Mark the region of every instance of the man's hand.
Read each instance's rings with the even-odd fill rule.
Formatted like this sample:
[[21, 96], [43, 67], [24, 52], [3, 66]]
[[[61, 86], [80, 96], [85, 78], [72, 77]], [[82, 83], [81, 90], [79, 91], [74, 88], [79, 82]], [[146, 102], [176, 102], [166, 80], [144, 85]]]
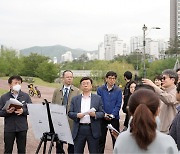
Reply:
[[116, 131], [112, 130], [111, 133], [114, 137], [116, 140], [118, 136], [119, 135]]
[[84, 117], [85, 115], [81, 113], [78, 113], [77, 116], [77, 118], [81, 118], [80, 119]]
[[142, 81], [142, 83], [153, 87], [157, 87], [156, 86], [151, 80], [143, 78]]
[[13, 113], [15, 111], [15, 107], [12, 107], [8, 109], [5, 111], [8, 113]]
[[21, 115], [23, 113], [23, 109], [21, 108], [22, 109], [18, 109], [14, 112], [18, 115]]
[[108, 114], [106, 112], [104, 117], [106, 121], [107, 119], [108, 121], [112, 120], [113, 116], [112, 114]]
[[96, 115], [96, 113], [94, 112], [89, 112], [89, 114], [91, 117], [95, 117]]

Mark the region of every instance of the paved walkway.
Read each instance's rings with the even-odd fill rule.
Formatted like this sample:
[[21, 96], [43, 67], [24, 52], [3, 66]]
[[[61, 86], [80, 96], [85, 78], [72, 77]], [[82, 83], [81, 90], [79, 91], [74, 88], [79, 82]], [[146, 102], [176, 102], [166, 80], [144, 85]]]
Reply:
[[[39, 144], [40, 140], [36, 140], [33, 133], [32, 127], [30, 121], [29, 123], [29, 127], [27, 141], [27, 154], [34, 154]], [[46, 98], [49, 102], [50, 101], [52, 100], [52, 96], [53, 94], [54, 88], [51, 88], [42, 86], [38, 86], [38, 88], [41, 92], [43, 97], [39, 98], [36, 96], [32, 97], [32, 102], [35, 103], [42, 103]], [[0, 117], [0, 153], [4, 152], [3, 151], [4, 144], [3, 141], [3, 119], [4, 118]], [[113, 151], [112, 144], [110, 135], [108, 132], [107, 138], [105, 152], [105, 154], [112, 154], [112, 149]], [[0, 88], [8, 90], [9, 88], [6, 80], [4, 80], [0, 79]], [[28, 92], [28, 86], [27, 88], [28, 83], [23, 82], [22, 86], [22, 90], [25, 92]], [[15, 144], [13, 154], [17, 153], [16, 150], [16, 146]], [[55, 152], [55, 147], [53, 147], [52, 154], [56, 153]], [[85, 152], [86, 153], [88, 153], [87, 147], [86, 145]], [[41, 151], [38, 153], [42, 153], [43, 145], [41, 147]], [[122, 118], [123, 116], [122, 121], [124, 117], [122, 113], [121, 112]], [[121, 120], [120, 123], [122, 124]], [[48, 150], [48, 145], [47, 148]], [[64, 149], [66, 149], [65, 147]], [[65, 146], [66, 148], [66, 145]]]

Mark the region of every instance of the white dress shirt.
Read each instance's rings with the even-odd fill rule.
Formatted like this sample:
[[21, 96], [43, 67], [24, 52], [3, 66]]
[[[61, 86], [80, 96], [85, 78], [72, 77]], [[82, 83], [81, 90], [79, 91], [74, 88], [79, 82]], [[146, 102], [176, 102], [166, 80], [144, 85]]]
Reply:
[[[91, 94], [88, 96], [84, 96], [82, 93], [81, 106], [81, 113], [87, 112], [90, 108], [91, 102]], [[80, 119], [80, 123], [90, 123], [91, 122], [90, 119], [90, 115], [85, 115], [84, 117]]]
[[69, 94], [69, 92], [71, 87], [70, 86], [66, 87], [64, 84], [63, 89], [63, 97], [64, 95], [67, 87], [68, 91], [67, 90], [68, 94], [67, 97]]

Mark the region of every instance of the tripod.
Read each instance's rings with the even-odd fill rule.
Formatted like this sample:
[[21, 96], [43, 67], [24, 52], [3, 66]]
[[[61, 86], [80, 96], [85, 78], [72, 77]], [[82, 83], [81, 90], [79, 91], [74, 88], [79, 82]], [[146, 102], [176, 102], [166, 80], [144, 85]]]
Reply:
[[[41, 140], [38, 146], [35, 154], [38, 154], [41, 147], [42, 143], [44, 143], [43, 152], [43, 154], [45, 154], [46, 150], [47, 141], [50, 141], [50, 145], [49, 147], [48, 154], [51, 154], [52, 148], [54, 146], [54, 142], [60, 142], [59, 137], [58, 139], [58, 134], [55, 133], [52, 121], [50, 110], [49, 103], [51, 102], [49, 102], [45, 99], [44, 98], [45, 102], [43, 102], [43, 105], [46, 105], [48, 117], [50, 132], [47, 132], [43, 133], [43, 137], [42, 135]], [[60, 150], [62, 154], [64, 154], [65, 153], [62, 146], [60, 146], [61, 149]]]

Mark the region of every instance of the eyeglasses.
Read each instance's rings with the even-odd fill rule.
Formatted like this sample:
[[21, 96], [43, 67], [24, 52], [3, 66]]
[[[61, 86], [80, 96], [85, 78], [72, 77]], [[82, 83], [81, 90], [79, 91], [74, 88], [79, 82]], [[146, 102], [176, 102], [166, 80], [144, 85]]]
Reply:
[[116, 78], [114, 77], [108, 77], [109, 80], [116, 80]]
[[90, 85], [92, 83], [90, 82], [82, 82], [81, 85], [85, 86], [86, 85]]

